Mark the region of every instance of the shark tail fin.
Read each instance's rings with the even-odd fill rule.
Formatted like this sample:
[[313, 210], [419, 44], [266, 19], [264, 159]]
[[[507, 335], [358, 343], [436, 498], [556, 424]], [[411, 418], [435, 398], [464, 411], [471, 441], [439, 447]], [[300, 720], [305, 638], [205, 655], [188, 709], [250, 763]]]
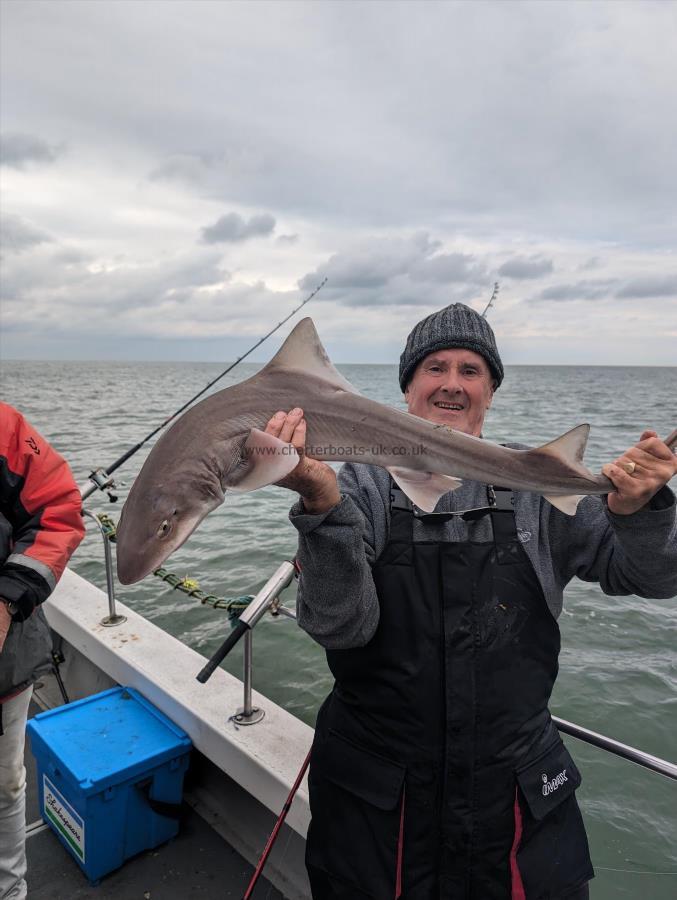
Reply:
[[311, 318], [306, 317], [295, 326], [277, 353], [258, 375], [262, 375], [282, 369], [289, 369], [313, 375], [331, 383], [339, 390], [359, 394], [352, 384], [339, 373], [330, 360], [326, 351], [321, 342]]
[[460, 486], [461, 480], [447, 475], [422, 472], [400, 467], [386, 467], [388, 471], [406, 496], [420, 509], [429, 513], [433, 512], [440, 498], [445, 494]]

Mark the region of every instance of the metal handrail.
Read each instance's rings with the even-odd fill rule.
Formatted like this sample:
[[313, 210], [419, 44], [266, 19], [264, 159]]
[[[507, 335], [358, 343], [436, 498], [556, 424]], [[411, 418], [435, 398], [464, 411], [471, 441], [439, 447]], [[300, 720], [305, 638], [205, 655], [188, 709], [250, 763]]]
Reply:
[[553, 716], [552, 720], [560, 731], [613, 754], [677, 781], [677, 765], [633, 747], [622, 743], [603, 735], [557, 717]]

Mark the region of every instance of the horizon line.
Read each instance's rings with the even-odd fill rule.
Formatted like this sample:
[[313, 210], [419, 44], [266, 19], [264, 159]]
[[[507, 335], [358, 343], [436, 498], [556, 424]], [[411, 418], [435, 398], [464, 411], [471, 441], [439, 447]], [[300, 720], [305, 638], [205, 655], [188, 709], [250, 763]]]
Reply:
[[[0, 359], [0, 367], [7, 363], [49, 363], [88, 364], [93, 363], [104, 364], [129, 364], [152, 365], [158, 364], [191, 365], [230, 365], [236, 360], [204, 360], [138, 359], [82, 359], [5, 357]], [[583, 366], [590, 368], [677, 368], [677, 365], [649, 363], [589, 363], [585, 362], [563, 363], [550, 363], [540, 362], [518, 363], [503, 363], [507, 367], [564, 367], [571, 368]], [[361, 362], [344, 362], [332, 360], [333, 365], [340, 366], [351, 366], [398, 367], [398, 362], [387, 363]], [[270, 360], [263, 362], [255, 360], [242, 361], [242, 365], [266, 365]]]

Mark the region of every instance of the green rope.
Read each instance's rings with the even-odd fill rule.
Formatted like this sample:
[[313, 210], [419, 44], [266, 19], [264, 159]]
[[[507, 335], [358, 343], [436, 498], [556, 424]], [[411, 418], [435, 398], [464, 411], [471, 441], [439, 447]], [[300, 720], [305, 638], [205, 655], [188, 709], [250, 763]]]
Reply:
[[117, 525], [111, 517], [104, 513], [99, 514], [97, 514], [97, 518], [101, 525], [105, 535], [111, 542], [116, 543]]
[[[254, 595], [245, 595], [229, 598], [220, 598], [212, 594], [206, 593], [199, 588], [199, 582], [186, 576], [182, 578], [164, 568], [160, 567], [154, 571], [154, 575], [160, 578], [174, 589], [178, 590], [200, 601], [201, 605], [208, 605], [216, 609], [225, 609], [231, 622], [234, 623], [242, 612], [252, 600]], [[116, 542], [117, 524], [108, 514], [103, 513], [96, 516], [101, 524], [106, 537], [112, 542]]]
[[220, 598], [212, 594], [207, 594], [199, 588], [199, 583], [186, 577], [181, 577], [161, 567], [154, 571], [154, 575], [160, 578], [173, 588], [199, 600], [204, 605], [209, 605], [214, 608], [227, 610], [230, 620], [237, 619], [242, 611], [247, 607], [254, 595], [246, 595], [230, 598]]

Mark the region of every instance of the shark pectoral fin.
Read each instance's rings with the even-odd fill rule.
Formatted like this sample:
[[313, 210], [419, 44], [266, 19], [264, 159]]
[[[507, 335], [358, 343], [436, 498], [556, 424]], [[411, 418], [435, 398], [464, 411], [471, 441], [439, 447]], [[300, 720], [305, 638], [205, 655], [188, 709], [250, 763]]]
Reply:
[[356, 388], [336, 370], [320, 340], [312, 320], [307, 316], [299, 322], [290, 333], [278, 352], [259, 374], [261, 376], [278, 369], [291, 369], [311, 374], [330, 383], [339, 390], [359, 394]]
[[462, 482], [458, 479], [447, 475], [424, 472], [398, 467], [387, 467], [387, 470], [413, 504], [425, 512], [433, 512], [440, 498], [445, 494], [459, 487]]
[[554, 440], [538, 448], [538, 451], [546, 451], [555, 454], [564, 460], [572, 464], [581, 464], [582, 462], [590, 430], [590, 424], [581, 424], [560, 436]]
[[[227, 489], [238, 492], [248, 492], [278, 482], [287, 475], [298, 465], [299, 456], [294, 446], [258, 429], [252, 429], [242, 449], [243, 463], [236, 470], [236, 477], [232, 484], [226, 484]], [[244, 473], [238, 477], [239, 472]]]
[[585, 495], [565, 495], [557, 496], [543, 495], [544, 499], [556, 508], [566, 514], [571, 516], [575, 516], [579, 502], [583, 499]]

